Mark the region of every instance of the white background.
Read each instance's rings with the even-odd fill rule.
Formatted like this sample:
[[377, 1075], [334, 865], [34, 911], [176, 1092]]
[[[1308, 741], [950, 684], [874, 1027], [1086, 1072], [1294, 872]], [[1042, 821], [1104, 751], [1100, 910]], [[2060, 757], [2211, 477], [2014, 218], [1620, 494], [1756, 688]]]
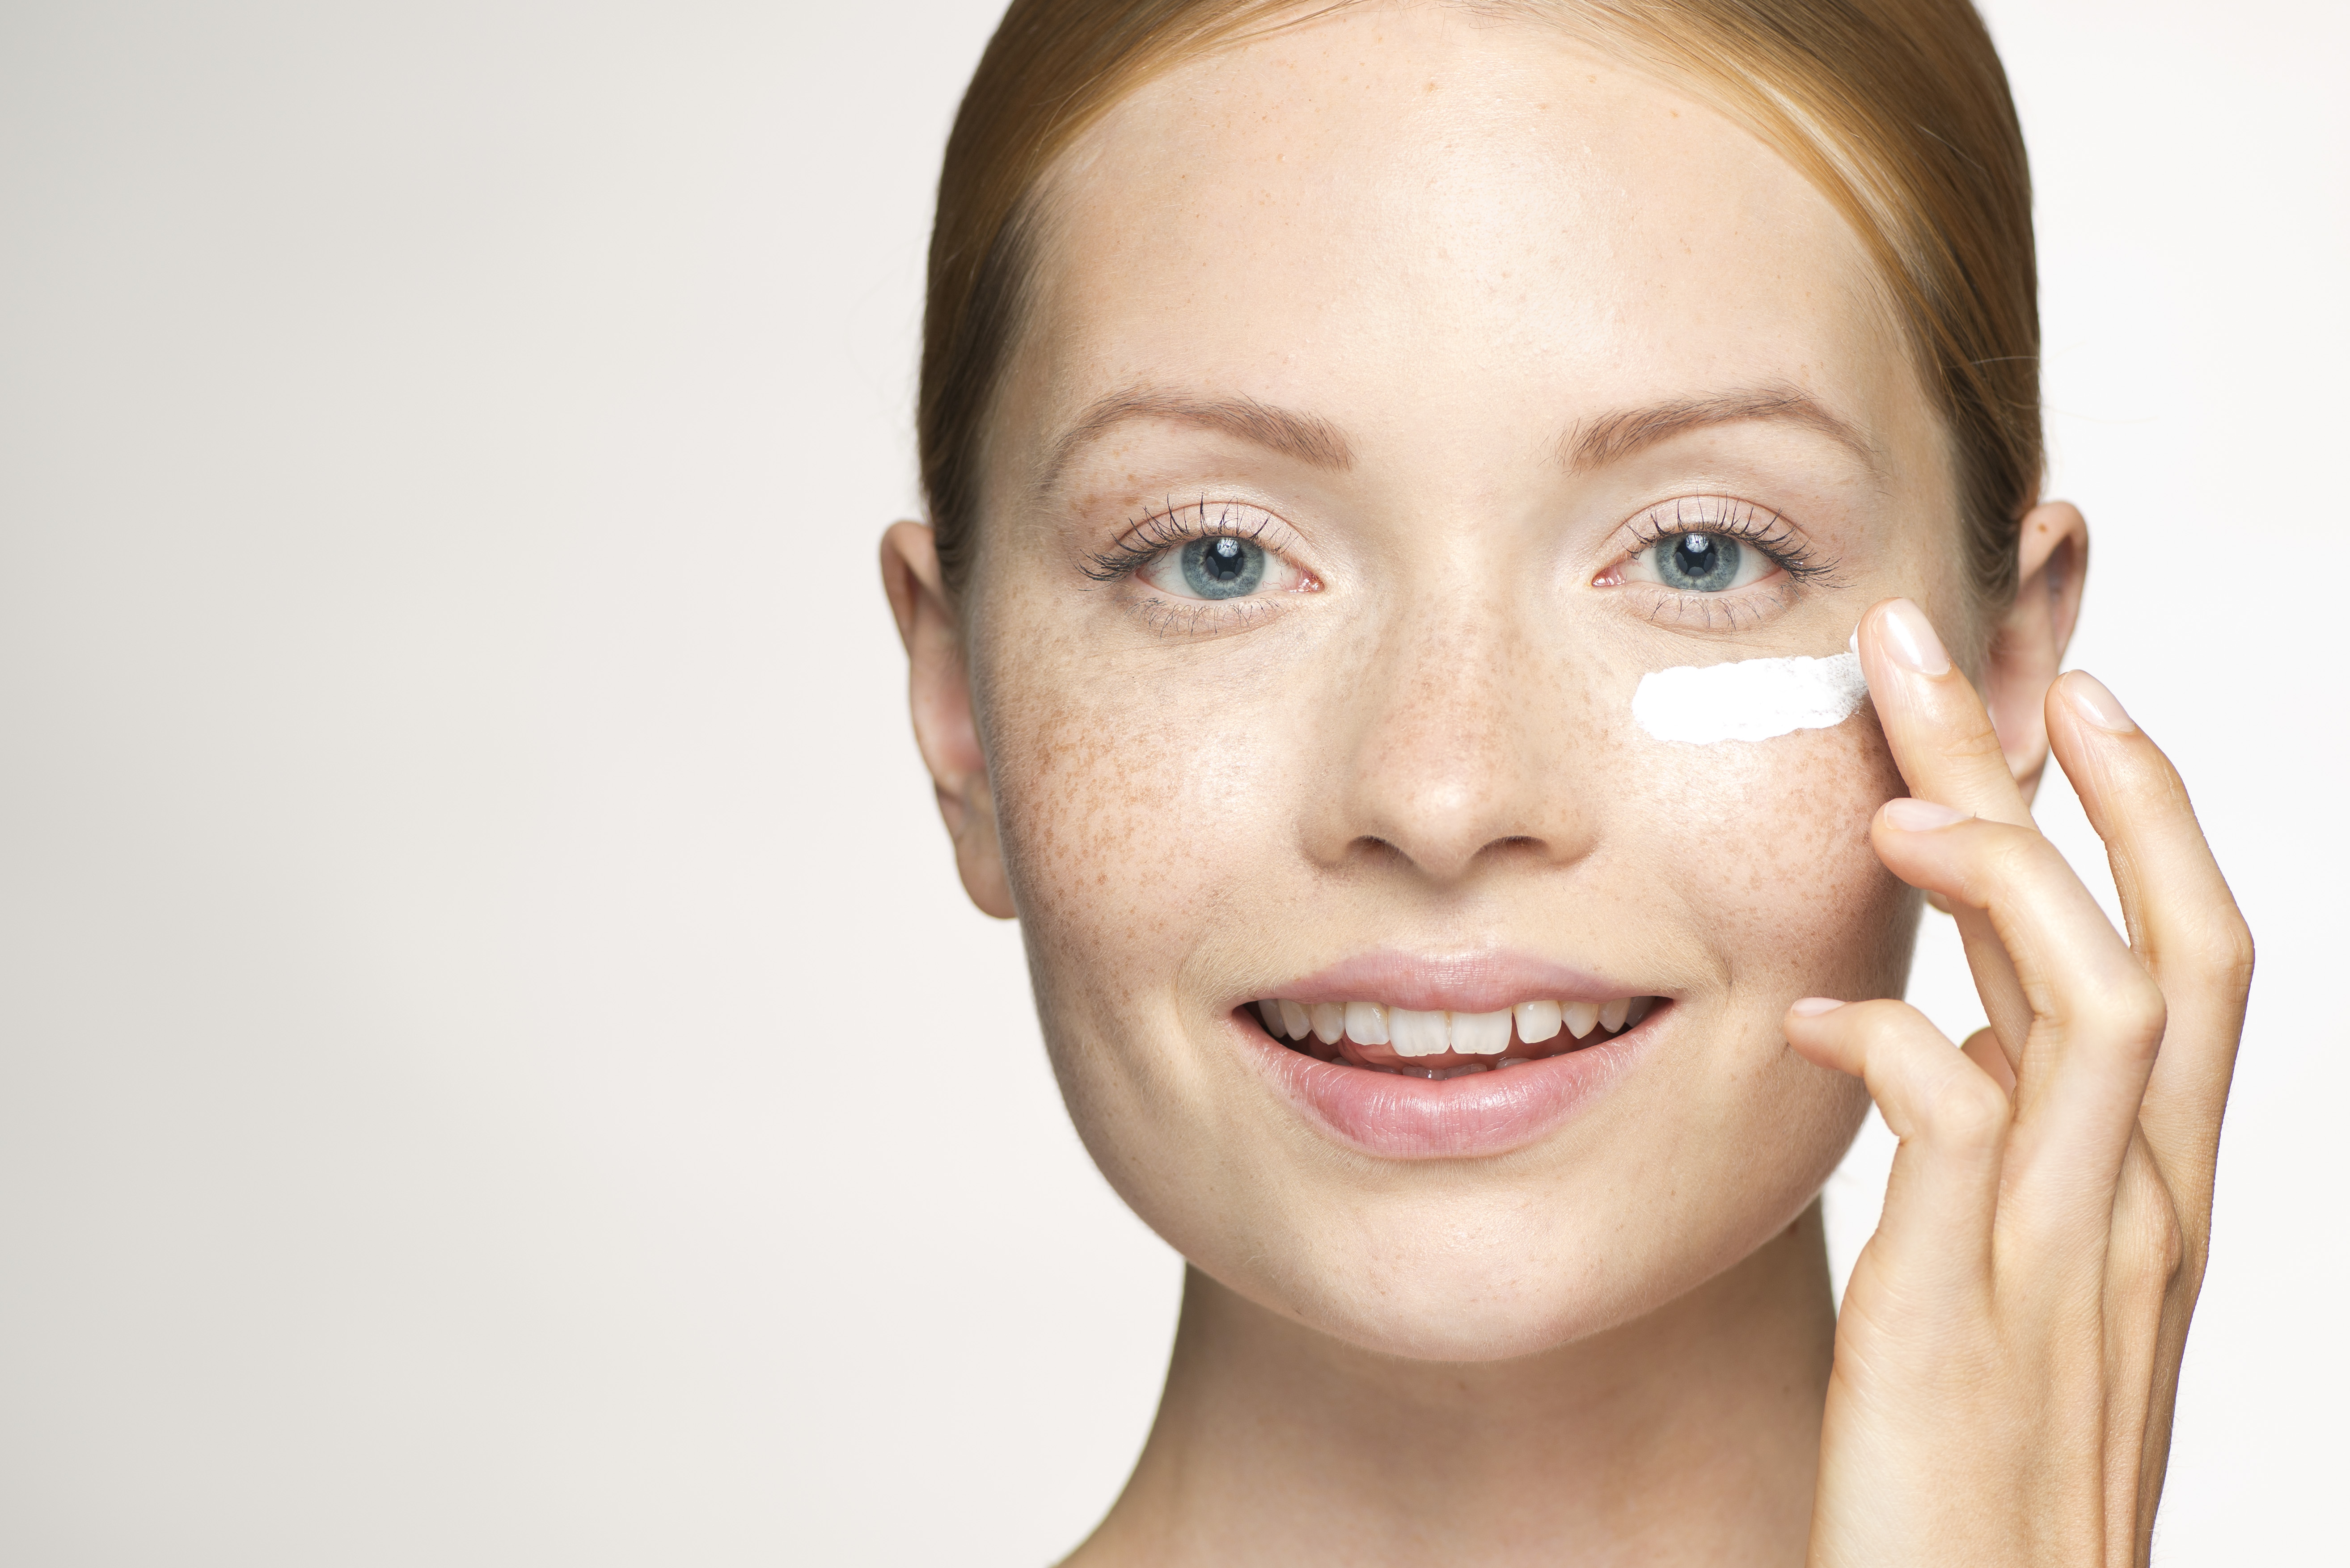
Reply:
[[[7, 4], [0, 8], [0, 1561], [12, 1564], [1042, 1563], [1077, 1540], [1113, 1494], [1145, 1431], [1171, 1325], [1180, 1264], [1112, 1199], [1066, 1128], [1035, 1038], [1015, 936], [963, 902], [901, 716], [902, 666], [875, 580], [877, 531], [913, 507], [910, 405], [929, 202], [948, 117], [994, 16], [991, 3]], [[2096, 670], [2183, 764], [2264, 953], [2222, 1167], [2215, 1257], [2189, 1362], [2159, 1558], [2177, 1565], [2305, 1562], [2338, 1546], [2345, 1280], [2341, 973], [2343, 472], [2348, 13], [2339, 5], [2007, 0], [1992, 6], [2037, 162], [2055, 484], [2100, 530], [2077, 663]], [[1933, 927], [1916, 994], [1954, 1029], [1972, 1008], [1945, 925]], [[1831, 1189], [1841, 1258], [1872, 1222], [1881, 1132]], [[2080, 865], [2095, 843], [2062, 789], [2045, 815]]]

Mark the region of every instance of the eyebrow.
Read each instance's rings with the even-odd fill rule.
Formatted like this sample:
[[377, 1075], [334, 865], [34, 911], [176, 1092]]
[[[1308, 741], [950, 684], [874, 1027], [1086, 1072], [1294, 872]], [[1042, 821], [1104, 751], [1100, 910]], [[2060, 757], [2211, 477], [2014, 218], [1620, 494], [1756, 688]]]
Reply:
[[1852, 425], [1807, 395], [1792, 388], [1779, 387], [1734, 391], [1697, 398], [1675, 400], [1648, 407], [1617, 411], [1577, 424], [1563, 435], [1559, 450], [1570, 469], [1602, 467], [1674, 436], [1710, 426], [1749, 421], [1782, 421], [1810, 428], [1842, 444], [1873, 471], [1882, 468], [1875, 446]]
[[1251, 398], [1203, 398], [1143, 387], [1113, 392], [1095, 400], [1055, 443], [1038, 484], [1038, 494], [1049, 494], [1059, 487], [1066, 470], [1081, 451], [1120, 424], [1150, 419], [1221, 431], [1315, 467], [1343, 471], [1354, 462], [1351, 448], [1336, 428], [1320, 418], [1267, 405]]
[[[1159, 421], [1221, 431], [1315, 467], [1343, 471], [1353, 464], [1353, 451], [1337, 427], [1316, 416], [1274, 407], [1248, 397], [1206, 398], [1147, 387], [1113, 391], [1096, 400], [1055, 441], [1035, 488], [1040, 496], [1057, 492], [1069, 467], [1083, 450], [1121, 424], [1139, 421]], [[1674, 400], [1601, 415], [1571, 427], [1561, 438], [1558, 448], [1567, 466], [1581, 471], [1602, 467], [1676, 436], [1711, 426], [1751, 421], [1783, 421], [1814, 430], [1844, 446], [1871, 470], [1882, 469], [1877, 449], [1852, 425], [1799, 389], [1768, 387]]]

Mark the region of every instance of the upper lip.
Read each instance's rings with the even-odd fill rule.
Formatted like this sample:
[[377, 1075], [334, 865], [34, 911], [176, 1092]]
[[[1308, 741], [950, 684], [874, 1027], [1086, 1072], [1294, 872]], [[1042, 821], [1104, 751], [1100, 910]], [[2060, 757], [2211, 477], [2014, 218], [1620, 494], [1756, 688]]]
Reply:
[[1309, 975], [1284, 982], [1263, 995], [1308, 1005], [1318, 1002], [1375, 1002], [1406, 1010], [1480, 1013], [1495, 1012], [1534, 1000], [1604, 1002], [1645, 993], [1569, 965], [1523, 952], [1492, 948], [1448, 955], [1417, 954], [1380, 948], [1355, 955]]

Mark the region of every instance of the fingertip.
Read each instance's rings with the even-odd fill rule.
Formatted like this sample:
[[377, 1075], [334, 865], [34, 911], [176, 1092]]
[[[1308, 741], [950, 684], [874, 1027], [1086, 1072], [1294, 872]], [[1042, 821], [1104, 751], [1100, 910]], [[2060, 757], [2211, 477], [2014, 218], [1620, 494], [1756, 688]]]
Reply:
[[1937, 802], [1908, 797], [1898, 797], [1885, 803], [1879, 809], [1879, 816], [1886, 826], [1902, 832], [1930, 832], [1970, 820], [1970, 815]]
[[1849, 1026], [1838, 1022], [1822, 1023], [1846, 1009], [1846, 1002], [1828, 997], [1805, 997], [1790, 1003], [1784, 1017], [1782, 1033], [1789, 1047], [1796, 1055], [1817, 1068], [1857, 1077], [1862, 1075], [1862, 1060], [1857, 1039]]
[[2101, 732], [2116, 734], [2137, 733], [2138, 728], [2108, 688], [2087, 671], [2074, 670], [2060, 677], [2058, 686], [2065, 701], [2081, 720]]
[[1881, 643], [1898, 665], [1908, 671], [1931, 680], [1949, 674], [1952, 664], [1930, 619], [1921, 607], [1905, 597], [1887, 600], [1877, 607]]

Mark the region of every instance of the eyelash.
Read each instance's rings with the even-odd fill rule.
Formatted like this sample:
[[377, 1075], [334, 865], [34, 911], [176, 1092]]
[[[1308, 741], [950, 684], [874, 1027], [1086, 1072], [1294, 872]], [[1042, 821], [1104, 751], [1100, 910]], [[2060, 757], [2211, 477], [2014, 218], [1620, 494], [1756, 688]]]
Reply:
[[[1629, 524], [1634, 545], [1620, 558], [1627, 560], [1683, 534], [1699, 533], [1731, 538], [1758, 551], [1786, 574], [1792, 587], [1836, 586], [1835, 558], [1822, 559], [1775, 511], [1727, 496], [1689, 496], [1659, 504]], [[1094, 581], [1107, 585], [1130, 578], [1173, 549], [1203, 537], [1234, 537], [1253, 542], [1278, 556], [1284, 553], [1266, 537], [1280, 527], [1270, 514], [1228, 503], [1210, 503], [1203, 497], [1196, 503], [1173, 505], [1133, 522], [1107, 549], [1087, 554], [1082, 571]], [[1718, 610], [1736, 625], [1739, 601], [1729, 595], [1681, 593], [1657, 586], [1658, 605], [1650, 618], [1671, 604], [1679, 614], [1701, 612], [1710, 627]], [[1259, 599], [1247, 599], [1222, 605], [1187, 605], [1181, 607], [1194, 622], [1261, 613], [1267, 607]], [[1162, 616], [1177, 613], [1175, 605], [1153, 599], [1154, 609]]]
[[[1235, 537], [1272, 549], [1263, 537], [1273, 524], [1270, 516], [1259, 515], [1252, 527], [1232, 523], [1236, 509], [1229, 504], [1213, 504], [1217, 514], [1213, 524], [1207, 520], [1212, 504], [1203, 500], [1182, 507], [1170, 506], [1166, 510], [1135, 522], [1105, 551], [1087, 555], [1085, 574], [1097, 582], [1110, 583], [1133, 576], [1170, 550], [1201, 537]], [[1188, 512], [1199, 520], [1190, 526], [1178, 520]]]
[[[1821, 560], [1776, 512], [1728, 497], [1683, 497], [1651, 509], [1631, 524], [1636, 545], [1625, 554], [1627, 560], [1681, 535], [1696, 533], [1727, 537], [1753, 547], [1778, 566], [1797, 585], [1815, 583], [1834, 587], [1835, 559]], [[1691, 519], [1685, 510], [1694, 504], [1703, 508], [1707, 514]]]

